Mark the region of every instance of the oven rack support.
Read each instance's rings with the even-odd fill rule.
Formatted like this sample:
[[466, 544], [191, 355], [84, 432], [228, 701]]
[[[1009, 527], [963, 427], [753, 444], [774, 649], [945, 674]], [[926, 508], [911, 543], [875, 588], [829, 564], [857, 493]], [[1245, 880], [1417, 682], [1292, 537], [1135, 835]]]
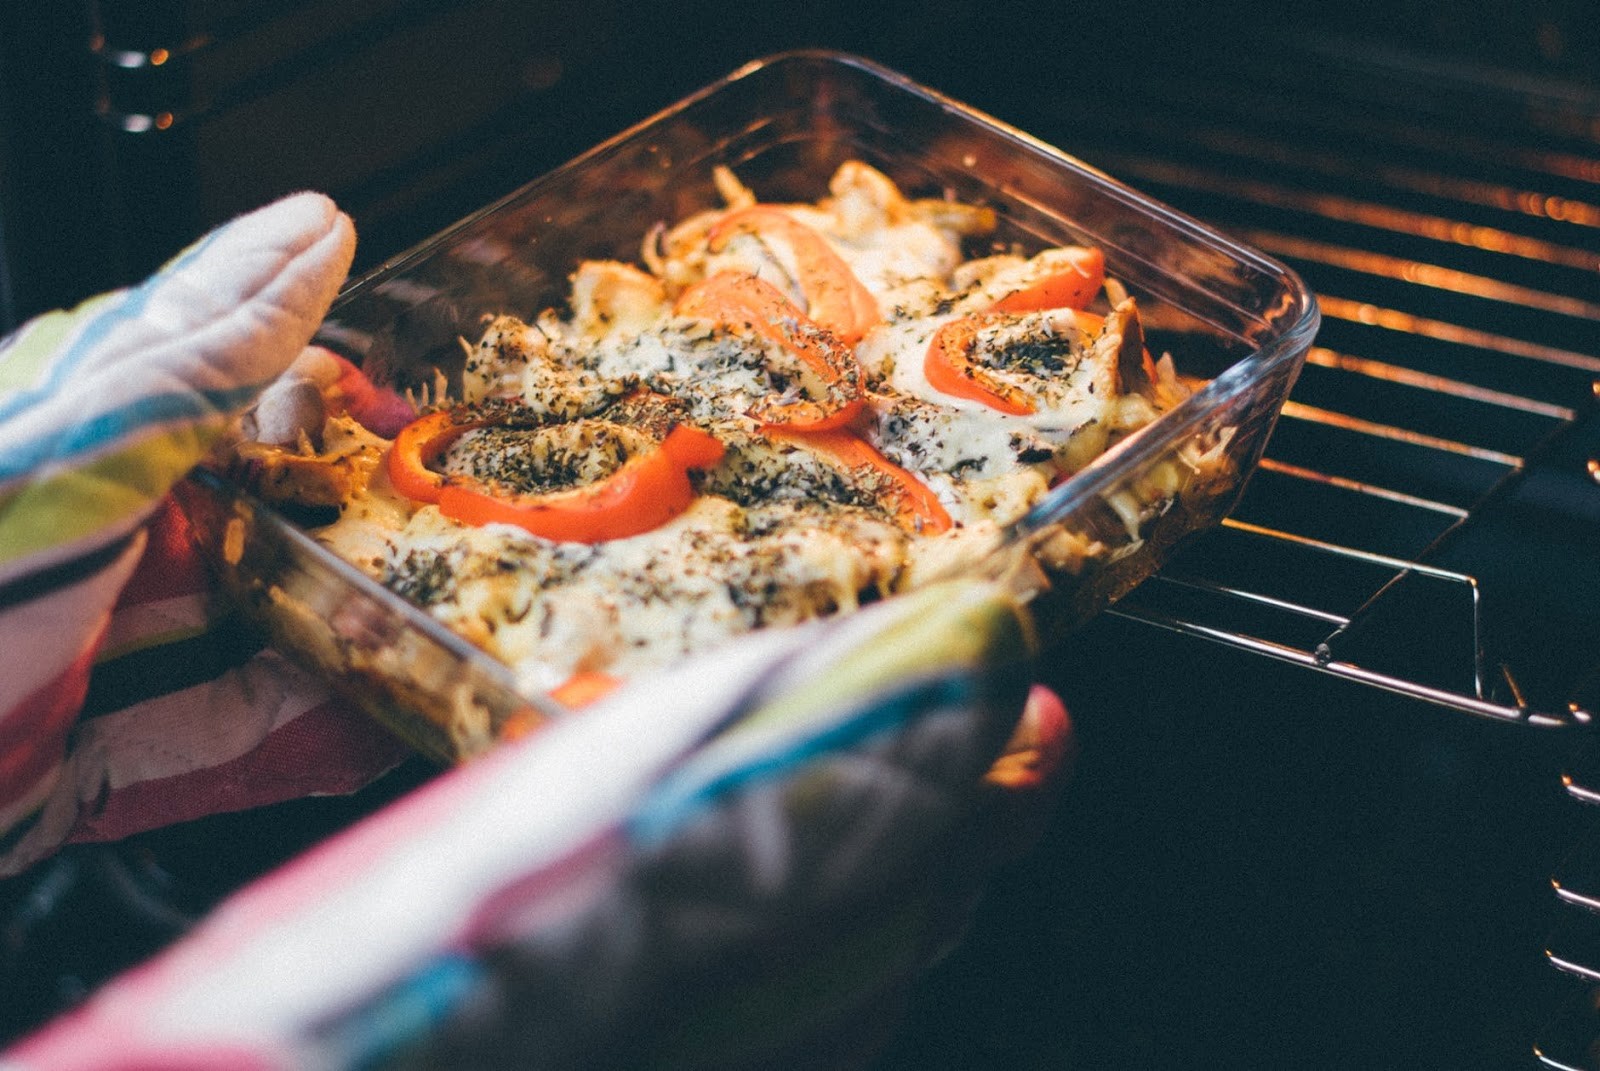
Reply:
[[[1117, 616], [1192, 637], [1212, 641], [1437, 705], [1493, 720], [1542, 728], [1561, 728], [1588, 724], [1594, 717], [1593, 699], [1576, 692], [1564, 708], [1545, 710], [1531, 705], [1511, 666], [1492, 657], [1482, 639], [1481, 591], [1471, 575], [1229, 520], [1223, 529], [1248, 539], [1284, 541], [1313, 556], [1320, 555], [1391, 572], [1390, 578], [1354, 613], [1346, 614], [1176, 569], [1164, 571], [1108, 611]], [[1453, 633], [1456, 650], [1443, 652], [1432, 672], [1408, 672], [1383, 655], [1387, 645], [1361, 642], [1365, 632], [1396, 627], [1397, 610], [1387, 600], [1404, 588], [1429, 590], [1422, 616], [1411, 619], [1410, 626]], [[1298, 642], [1286, 637], [1298, 629], [1280, 629], [1276, 637], [1264, 622], [1275, 615], [1309, 625], [1315, 642]], [[1197, 603], [1212, 603], [1210, 614], [1184, 609]], [[1360, 645], [1369, 656], [1344, 652]], [[1452, 675], [1458, 684], [1439, 682]], [[1239, 623], [1253, 617], [1255, 625]], [[1447, 664], [1454, 672], [1439, 672]]]

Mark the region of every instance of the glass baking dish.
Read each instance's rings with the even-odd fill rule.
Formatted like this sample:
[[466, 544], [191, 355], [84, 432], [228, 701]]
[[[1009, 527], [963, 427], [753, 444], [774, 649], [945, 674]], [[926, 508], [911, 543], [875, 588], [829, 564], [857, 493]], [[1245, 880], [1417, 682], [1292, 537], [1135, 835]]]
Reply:
[[[1175, 541], [1221, 521], [1254, 469], [1318, 324], [1315, 299], [1289, 269], [1136, 192], [1062, 152], [869, 61], [837, 53], [795, 52], [755, 61], [348, 284], [328, 316], [318, 341], [360, 362], [372, 379], [400, 388], [427, 389], [441, 375], [459, 383], [465, 339], [476, 340], [487, 314], [531, 315], [564, 302], [572, 269], [586, 257], [635, 261], [649, 227], [720, 204], [712, 169], [725, 164], [766, 201], [812, 201], [841, 162], [858, 158], [884, 171], [912, 196], [944, 196], [994, 209], [1000, 224], [979, 250], [1085, 244], [1103, 249], [1108, 271], [1138, 300], [1151, 352], [1171, 354], [1182, 377], [1201, 384], [1189, 398], [1064, 482], [969, 567], [1008, 577], [1051, 638], [1082, 623], [1158, 568]], [[509, 669], [324, 549], [294, 519], [260, 503], [223, 476], [202, 469], [185, 489], [194, 529], [227, 590], [285, 652], [305, 662], [424, 752], [449, 762], [483, 750], [507, 718], [560, 714], [547, 697], [519, 694]]]

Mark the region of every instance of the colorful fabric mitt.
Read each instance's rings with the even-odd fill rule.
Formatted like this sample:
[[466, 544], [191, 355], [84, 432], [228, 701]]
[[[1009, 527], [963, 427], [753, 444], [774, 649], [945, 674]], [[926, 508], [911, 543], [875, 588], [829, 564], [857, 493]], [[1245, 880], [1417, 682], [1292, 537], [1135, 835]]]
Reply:
[[636, 681], [591, 709], [453, 770], [232, 897], [168, 952], [107, 986], [86, 1005], [0, 1057], [3, 1071], [155, 1068], [379, 1068], [848, 1067], [872, 1050], [859, 1025], [893, 1023], [885, 1009], [958, 929], [992, 859], [983, 776], [1015, 725], [1026, 691], [1027, 618], [996, 583], [964, 582], [889, 601], [846, 618], [762, 634], [662, 675]]
[[[214, 230], [141, 285], [37, 318], [0, 343], [0, 637], [0, 876], [14, 874], [68, 840], [114, 838], [177, 820], [322, 791], [350, 791], [397, 758], [385, 737], [331, 703], [322, 687], [226, 627], [165, 493], [201, 457], [231, 417], [303, 350], [347, 274], [355, 246], [352, 224], [325, 196], [307, 193], [285, 199]], [[328, 749], [324, 761], [307, 763], [314, 749]]]

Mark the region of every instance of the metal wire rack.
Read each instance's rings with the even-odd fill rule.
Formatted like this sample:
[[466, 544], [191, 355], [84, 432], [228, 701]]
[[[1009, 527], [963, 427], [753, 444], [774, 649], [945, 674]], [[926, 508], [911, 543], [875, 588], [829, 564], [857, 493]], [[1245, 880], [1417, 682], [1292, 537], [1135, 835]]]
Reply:
[[[1326, 45], [1271, 51], [1227, 80], [1172, 72], [1124, 83], [1063, 139], [1120, 177], [1232, 232], [1297, 268], [1318, 294], [1325, 323], [1260, 469], [1231, 518], [1117, 606], [1114, 613], [1502, 722], [1543, 728], [1581, 728], [1600, 710], [1600, 208], [1600, 93], [1518, 81]], [[1532, 1060], [1555, 1069], [1600, 1069], [1600, 835], [1591, 835], [1552, 874], [1560, 918], [1543, 951], [1550, 965], [1583, 981], [1531, 1044]], [[1600, 804], [1600, 748], [1582, 734], [1564, 779], [1568, 795], [1586, 805]]]
[[[1600, 392], [1600, 100], [1486, 83], [1470, 72], [1422, 71], [1324, 47], [1283, 54], [1293, 73], [1256, 66], [1226, 80], [1164, 71], [1160, 80], [1124, 82], [1061, 140], [1120, 177], [1226, 229], [1298, 269], [1318, 294], [1325, 323], [1265, 459], [1230, 521], [1117, 606], [1118, 615], [1252, 651], [1490, 719], [1540, 727], [1572, 727], [1594, 716], [1592, 639], [1564, 632], [1565, 615], [1550, 615], [1543, 631], [1527, 631], [1528, 590], [1520, 567], [1485, 549], [1482, 531], [1547, 523], [1539, 487], [1600, 479], [1600, 460], [1574, 461], [1563, 452]], [[1600, 489], [1580, 485], [1554, 552], [1578, 551], [1569, 568], [1575, 578], [1600, 572], [1600, 529], [1584, 527], [1600, 515]], [[1470, 128], [1441, 118], [1472, 114]]]

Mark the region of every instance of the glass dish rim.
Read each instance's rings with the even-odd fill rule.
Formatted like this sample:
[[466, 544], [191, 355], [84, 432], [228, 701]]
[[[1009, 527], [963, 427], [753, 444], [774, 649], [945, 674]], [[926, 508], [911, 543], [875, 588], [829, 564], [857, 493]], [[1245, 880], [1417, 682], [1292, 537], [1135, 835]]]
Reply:
[[[803, 63], [849, 70], [924, 101], [964, 122], [978, 125], [1016, 145], [1019, 150], [1080, 175], [1102, 193], [1277, 283], [1275, 307], [1254, 313], [1220, 296], [1217, 300], [1239, 311], [1240, 317], [1273, 328], [1271, 333], [1146, 429], [1119, 442], [1048, 493], [1028, 514], [1002, 531], [989, 553], [997, 552], [1070, 515], [1167, 452], [1225, 407], [1230, 398], [1249, 394], [1275, 367], [1302, 356], [1320, 322], [1315, 298], [1292, 269], [1197, 220], [1148, 197], [1080, 159], [1009, 124], [865, 57], [826, 49], [798, 49], [754, 59], [533, 178], [346, 282], [333, 302], [327, 320], [385, 280], [408, 271], [486, 219], [636, 142], [727, 88], [773, 68]], [[396, 607], [422, 632], [459, 656], [471, 659], [514, 692], [538, 704], [548, 698], [518, 687], [513, 669], [460, 637], [426, 612], [319, 545], [302, 527], [227, 478], [208, 473], [211, 493], [224, 489], [249, 502], [255, 514], [298, 546], [313, 551], [318, 561], [365, 596]], [[1241, 338], [1238, 329], [1212, 324], [1232, 337]]]

